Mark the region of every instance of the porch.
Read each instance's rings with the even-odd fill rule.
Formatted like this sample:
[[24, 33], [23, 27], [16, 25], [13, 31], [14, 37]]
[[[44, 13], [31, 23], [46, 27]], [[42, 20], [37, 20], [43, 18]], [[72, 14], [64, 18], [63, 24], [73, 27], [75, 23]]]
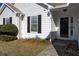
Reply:
[[[79, 4], [78, 3], [74, 4], [76, 3], [70, 3], [69, 6], [61, 7], [63, 8], [50, 9], [50, 11], [52, 16], [51, 23], [51, 39], [58, 39], [62, 42], [62, 40], [63, 40], [69, 41], [67, 40], [75, 41], [73, 40], [78, 41], [79, 41], [79, 32], [78, 34], [79, 30], [79, 12], [78, 14], [79, 10], [78, 12], [79, 8]], [[65, 41], [64, 43], [66, 43]], [[61, 39], [61, 40], [60, 40], [60, 39]]]
[[[75, 56], [75, 55], [79, 55], [79, 51], [75, 51], [74, 49], [78, 49], [77, 41], [74, 40], [71, 41], [71, 40], [61, 40], [61, 39], [56, 39], [54, 41], [52, 41], [52, 45], [56, 51], [59, 56], [69, 56], [69, 55], [72, 56], [72, 55]], [[73, 49], [71, 48], [73, 44], [73, 48], [75, 48]], [[72, 51], [72, 52], [69, 52], [69, 51]], [[69, 45], [70, 47], [68, 47]], [[75, 54], [74, 52], [76, 52]], [[72, 50], [71, 49], [72, 49]], [[74, 51], [74, 52], [73, 52]]]

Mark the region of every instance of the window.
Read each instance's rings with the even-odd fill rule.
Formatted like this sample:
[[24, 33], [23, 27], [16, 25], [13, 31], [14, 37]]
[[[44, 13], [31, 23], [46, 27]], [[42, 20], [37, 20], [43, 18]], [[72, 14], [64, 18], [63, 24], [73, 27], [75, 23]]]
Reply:
[[36, 15], [38, 16], [28, 16], [27, 19], [27, 31], [28, 33], [32, 32], [36, 32], [41, 33], [41, 15]]
[[37, 27], [38, 23], [38, 17], [36, 16], [31, 16], [31, 32], [37, 32], [38, 28], [37, 30], [38, 25]]
[[1, 7], [3, 3], [0, 3], [0, 7]]
[[3, 24], [12, 24], [12, 17], [8, 17], [10, 18], [3, 18]]

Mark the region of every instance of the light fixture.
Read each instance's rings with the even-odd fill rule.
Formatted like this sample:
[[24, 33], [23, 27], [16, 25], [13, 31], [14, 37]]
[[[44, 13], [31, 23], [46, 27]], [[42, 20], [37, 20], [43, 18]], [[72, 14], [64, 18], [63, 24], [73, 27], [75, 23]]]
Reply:
[[67, 9], [63, 9], [63, 12], [67, 12]]

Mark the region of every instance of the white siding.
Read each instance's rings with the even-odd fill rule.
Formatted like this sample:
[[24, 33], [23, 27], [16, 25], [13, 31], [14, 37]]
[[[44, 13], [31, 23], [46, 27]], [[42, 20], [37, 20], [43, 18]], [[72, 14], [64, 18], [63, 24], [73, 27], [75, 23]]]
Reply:
[[[21, 3], [19, 4], [15, 4], [16, 7], [22, 11], [25, 15], [24, 20], [22, 22], [22, 38], [33, 38], [34, 37], [35, 38], [37, 36], [41, 38], [48, 38], [46, 37], [50, 34], [51, 28], [51, 21], [49, 17], [47, 15], [47, 11], [48, 10], [44, 11], [45, 9], [38, 5], [33, 3], [32, 4], [30, 3], [25, 4], [24, 2], [23, 4]], [[41, 22], [42, 26], [41, 30], [42, 32], [38, 34], [39, 33], [27, 33], [27, 16], [36, 16], [37, 15], [42, 15], [42, 24]]]

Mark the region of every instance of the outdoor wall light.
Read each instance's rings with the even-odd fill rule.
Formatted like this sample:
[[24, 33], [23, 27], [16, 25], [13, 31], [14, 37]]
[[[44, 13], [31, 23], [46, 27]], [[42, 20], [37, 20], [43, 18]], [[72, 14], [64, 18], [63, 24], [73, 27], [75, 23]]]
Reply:
[[49, 13], [48, 11], [47, 16], [50, 16], [50, 12]]
[[67, 9], [63, 9], [63, 12], [67, 12]]

